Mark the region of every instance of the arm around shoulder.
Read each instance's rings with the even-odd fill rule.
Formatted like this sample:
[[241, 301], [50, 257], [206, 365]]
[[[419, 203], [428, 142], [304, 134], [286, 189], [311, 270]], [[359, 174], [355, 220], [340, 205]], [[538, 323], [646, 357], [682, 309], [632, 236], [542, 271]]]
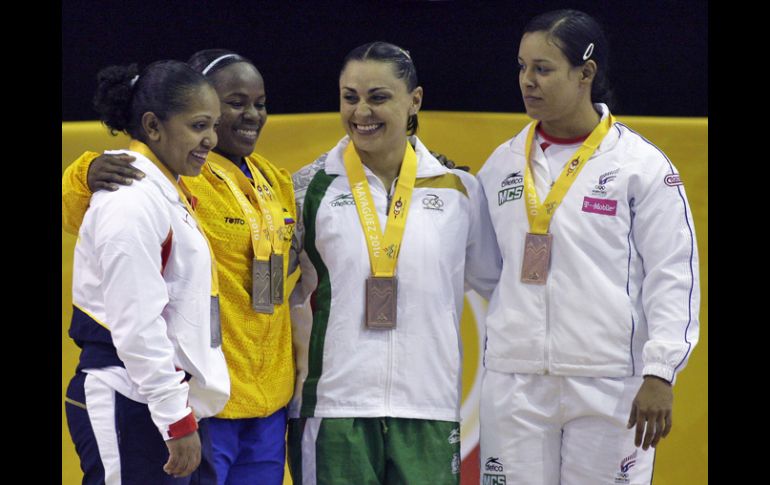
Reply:
[[91, 162], [100, 155], [95, 152], [86, 151], [78, 158], [66, 168], [62, 176], [62, 228], [69, 233], [76, 235], [82, 222], [85, 212], [89, 205], [92, 193], [87, 184], [87, 175]]

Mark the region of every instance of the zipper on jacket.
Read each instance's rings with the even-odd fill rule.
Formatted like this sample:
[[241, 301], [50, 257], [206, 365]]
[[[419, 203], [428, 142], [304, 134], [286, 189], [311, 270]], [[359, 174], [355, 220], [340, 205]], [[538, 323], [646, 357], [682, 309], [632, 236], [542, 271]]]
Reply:
[[550, 363], [549, 361], [550, 357], [549, 353], [550, 341], [550, 316], [549, 293], [550, 282], [551, 278], [548, 278], [544, 289], [545, 311], [545, 330], [544, 353], [544, 359], [545, 375], [550, 375]]
[[[397, 181], [398, 181], [398, 177], [396, 177], [393, 181], [389, 191], [386, 192], [387, 196], [386, 211], [386, 217], [387, 215], [388, 217], [390, 208], [396, 185]], [[384, 184], [383, 187], [384, 189]]]

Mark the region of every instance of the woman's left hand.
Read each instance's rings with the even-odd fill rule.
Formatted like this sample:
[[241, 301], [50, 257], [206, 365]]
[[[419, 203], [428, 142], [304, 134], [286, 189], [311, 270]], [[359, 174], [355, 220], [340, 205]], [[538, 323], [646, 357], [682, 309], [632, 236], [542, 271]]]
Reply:
[[659, 441], [668, 435], [672, 427], [672, 417], [673, 393], [671, 384], [663, 379], [655, 376], [646, 376], [633, 402], [627, 428], [636, 426], [635, 445], [646, 450], [651, 446], [655, 448]]

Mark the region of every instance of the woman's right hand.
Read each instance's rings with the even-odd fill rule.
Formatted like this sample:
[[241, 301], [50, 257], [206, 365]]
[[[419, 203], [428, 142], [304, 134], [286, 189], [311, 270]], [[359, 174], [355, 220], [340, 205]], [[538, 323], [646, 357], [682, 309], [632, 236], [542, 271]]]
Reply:
[[169, 440], [165, 442], [169, 451], [169, 457], [167, 462], [163, 468], [166, 473], [177, 478], [188, 476], [199, 466], [201, 459], [201, 443], [197, 430], [183, 437]]
[[93, 192], [103, 189], [111, 191], [118, 190], [119, 185], [129, 185], [135, 180], [141, 180], [146, 175], [129, 164], [136, 158], [129, 155], [114, 155], [102, 154], [91, 162], [87, 174], [87, 182], [89, 189]]

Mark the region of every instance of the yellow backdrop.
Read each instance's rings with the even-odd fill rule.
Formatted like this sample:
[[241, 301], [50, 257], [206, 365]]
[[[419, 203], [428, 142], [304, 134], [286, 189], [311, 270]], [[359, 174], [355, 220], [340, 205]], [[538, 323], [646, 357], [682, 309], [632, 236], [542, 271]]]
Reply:
[[[659, 446], [655, 467], [655, 485], [707, 484], [708, 341], [707, 322], [708, 281], [707, 198], [708, 122], [706, 118], [660, 118], [620, 116], [619, 120], [627, 124], [661, 148], [679, 169], [689, 197], [697, 232], [701, 266], [702, 301], [700, 342], [675, 388], [674, 425], [672, 432]], [[529, 120], [522, 114], [447, 112], [420, 112], [420, 137], [430, 149], [444, 154], [461, 165], [468, 165], [475, 174], [497, 145], [514, 136]], [[275, 163], [293, 172], [332, 147], [344, 133], [337, 113], [272, 115], [258, 142], [257, 151]], [[75, 237], [62, 231], [62, 485], [79, 484], [82, 477], [77, 457], [66, 426], [63, 401], [65, 390], [77, 364], [78, 349], [67, 335], [71, 310], [71, 289], [72, 259]], [[477, 320], [483, 316], [484, 304], [471, 294], [463, 316], [464, 361], [463, 384], [463, 457], [475, 446], [477, 438], [477, 386], [480, 356], [480, 341]], [[127, 137], [111, 137], [103, 126], [96, 122], [62, 122], [62, 170], [86, 149], [97, 151], [127, 147]], [[463, 483], [479, 483], [470, 476], [463, 476]]]

